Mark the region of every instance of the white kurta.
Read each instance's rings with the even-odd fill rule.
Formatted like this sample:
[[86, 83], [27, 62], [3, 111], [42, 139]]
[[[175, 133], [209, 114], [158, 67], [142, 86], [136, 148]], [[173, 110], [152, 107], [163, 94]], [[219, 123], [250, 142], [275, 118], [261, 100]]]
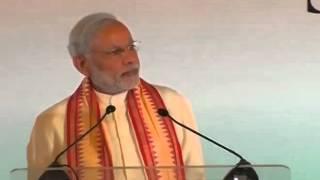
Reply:
[[[66, 146], [65, 132], [66, 128], [66, 113], [68, 98], [54, 105], [39, 115], [35, 122], [27, 149], [27, 160], [29, 169], [38, 169], [35, 171], [29, 171], [29, 180], [37, 179], [42, 174], [44, 170]], [[101, 115], [105, 112], [105, 108], [110, 104], [116, 106], [116, 111], [108, 116], [103, 120], [102, 124], [107, 131], [106, 136], [112, 156], [112, 163], [114, 167], [143, 166], [143, 159], [140, 153], [136, 138], [135, 137], [133, 128], [129, 122], [129, 117], [126, 105], [126, 98], [127, 92], [122, 93], [115, 95], [108, 95], [97, 92]], [[196, 130], [197, 128], [190, 104], [187, 99], [173, 90], [162, 86], [155, 86], [163, 100], [170, 114], [178, 121]], [[175, 124], [174, 124], [178, 140], [181, 146], [183, 157], [184, 165], [204, 165], [201, 145], [197, 136]], [[117, 171], [115, 174], [116, 179], [136, 179], [137, 176], [144, 178], [143, 171]], [[62, 164], [66, 164], [66, 153], [58, 160]]]

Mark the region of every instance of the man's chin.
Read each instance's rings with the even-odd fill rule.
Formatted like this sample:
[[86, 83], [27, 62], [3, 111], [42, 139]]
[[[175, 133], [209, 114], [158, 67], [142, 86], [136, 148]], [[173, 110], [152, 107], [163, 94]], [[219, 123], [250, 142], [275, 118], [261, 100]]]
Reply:
[[116, 94], [130, 90], [136, 88], [140, 81], [140, 78], [138, 77], [134, 77], [136, 78], [122, 78], [121, 80], [114, 83], [112, 85], [108, 83], [108, 84], [104, 82], [102, 86], [94, 86], [95, 89], [100, 92], [108, 94]]
[[140, 82], [140, 78], [138, 77], [136, 78], [130, 78], [126, 79], [123, 83], [122, 81], [122, 85], [123, 89], [128, 90], [135, 88], [139, 83]]

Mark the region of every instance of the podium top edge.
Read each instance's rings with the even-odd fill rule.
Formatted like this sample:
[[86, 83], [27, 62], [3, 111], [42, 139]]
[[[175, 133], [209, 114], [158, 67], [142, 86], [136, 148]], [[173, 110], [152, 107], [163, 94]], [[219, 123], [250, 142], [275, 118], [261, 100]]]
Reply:
[[[173, 166], [162, 166], [152, 167], [136, 166], [132, 166], [120, 167], [116, 166], [112, 167], [105, 167], [107, 169], [124, 169], [122, 168], [130, 169], [153, 168], [161, 169], [164, 168], [206, 168], [204, 169], [213, 168], [232, 168], [236, 166], [237, 165], [190, 165], [181, 167]], [[242, 165], [238, 167], [248, 167], [265, 168], [280, 168], [291, 169], [287, 166], [282, 164], [253, 164], [249, 165]], [[15, 173], [13, 172], [26, 170], [29, 168], [15, 168], [11, 170], [10, 173]], [[103, 168], [103, 167], [86, 167], [83, 169], [88, 169]], [[57, 168], [49, 168], [52, 169], [60, 169], [59, 167]]]

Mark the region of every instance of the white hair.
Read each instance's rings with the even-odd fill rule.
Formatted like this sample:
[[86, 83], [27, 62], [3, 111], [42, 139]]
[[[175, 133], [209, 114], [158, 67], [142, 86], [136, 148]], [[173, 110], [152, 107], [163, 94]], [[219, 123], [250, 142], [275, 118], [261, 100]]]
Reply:
[[111, 14], [107, 13], [95, 13], [86, 16], [79, 20], [75, 26], [72, 29], [69, 35], [69, 40], [68, 49], [71, 56], [73, 57], [81, 55], [85, 55], [85, 54], [88, 50], [90, 43], [91, 40], [94, 34], [102, 27], [108, 24], [119, 22], [115, 16]]

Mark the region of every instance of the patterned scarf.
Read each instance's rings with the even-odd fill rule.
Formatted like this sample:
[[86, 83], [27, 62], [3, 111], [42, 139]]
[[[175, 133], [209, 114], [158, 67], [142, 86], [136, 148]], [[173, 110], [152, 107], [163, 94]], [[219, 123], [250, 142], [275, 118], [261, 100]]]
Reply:
[[[160, 108], [165, 108], [164, 102], [156, 89], [151, 85], [141, 79], [138, 86], [128, 92], [126, 99], [130, 123], [134, 129], [135, 138], [141, 154], [145, 168], [146, 177], [150, 180], [160, 180], [164, 179], [185, 180], [185, 175], [184, 170], [180, 167], [184, 166], [181, 149], [172, 121], [168, 118], [160, 117], [156, 111]], [[78, 175], [81, 180], [96, 180], [115, 179], [114, 175], [112, 171], [94, 170], [81, 170], [81, 167], [101, 167], [112, 168], [112, 156], [109, 145], [105, 137], [105, 129], [100, 125], [67, 152], [67, 161], [70, 166], [75, 169], [79, 168]], [[70, 145], [90, 128], [96, 124], [100, 116], [98, 100], [89, 80], [86, 77], [81, 84], [68, 101], [67, 112], [67, 127], [66, 132], [67, 144]], [[177, 169], [165, 170], [153, 169], [160, 166], [170, 166], [177, 167]]]

